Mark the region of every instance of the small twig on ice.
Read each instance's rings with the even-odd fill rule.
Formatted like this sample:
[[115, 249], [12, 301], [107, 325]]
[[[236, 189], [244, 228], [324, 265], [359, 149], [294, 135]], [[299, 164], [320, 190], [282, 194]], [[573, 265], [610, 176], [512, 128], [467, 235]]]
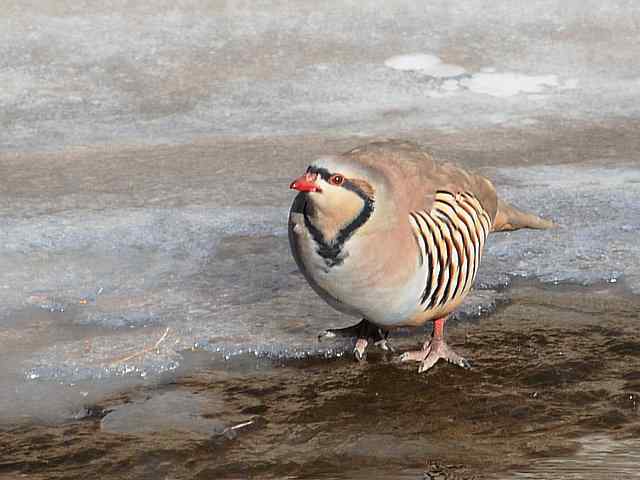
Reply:
[[224, 435], [228, 433], [245, 427], [253, 424], [255, 420], [252, 420], [245, 422], [229, 427], [225, 428], [222, 433]]
[[234, 426], [229, 427], [225, 430], [236, 430], [250, 425], [254, 423], [253, 419], [249, 421], [238, 424]]
[[132, 359], [143, 355], [157, 349], [160, 345], [166, 338], [170, 330], [170, 327], [167, 327], [163, 334], [159, 339], [154, 345], [150, 347], [146, 347], [143, 349], [130, 355], [116, 360], [111, 363], [111, 366], [114, 366], [120, 363], [122, 363]]

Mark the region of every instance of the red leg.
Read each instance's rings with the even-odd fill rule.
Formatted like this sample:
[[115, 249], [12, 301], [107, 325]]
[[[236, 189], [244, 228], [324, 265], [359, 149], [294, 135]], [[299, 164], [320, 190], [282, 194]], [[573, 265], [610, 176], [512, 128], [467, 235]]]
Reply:
[[447, 317], [443, 317], [438, 319], [434, 320], [433, 331], [433, 337], [437, 337], [442, 338], [444, 337], [444, 327]]

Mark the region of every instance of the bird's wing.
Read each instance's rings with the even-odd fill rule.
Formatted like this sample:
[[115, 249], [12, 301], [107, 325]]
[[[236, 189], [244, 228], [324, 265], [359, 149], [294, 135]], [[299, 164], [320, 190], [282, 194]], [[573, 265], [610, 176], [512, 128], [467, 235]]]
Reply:
[[496, 190], [492, 183], [486, 177], [471, 173], [451, 163], [444, 163], [436, 165], [422, 176], [422, 180], [427, 188], [427, 198], [423, 200], [425, 209], [432, 210], [436, 196], [440, 193], [450, 194], [457, 198], [461, 195], [464, 195], [475, 200], [488, 216], [492, 224], [497, 214], [498, 206], [498, 199]]
[[436, 163], [426, 150], [414, 142], [399, 140], [382, 140], [357, 147], [343, 155], [378, 172], [387, 181], [393, 202], [396, 207], [395, 214], [405, 217], [418, 210], [432, 212], [438, 191], [457, 195], [464, 194], [473, 198], [489, 218], [492, 231], [512, 230], [522, 228], [553, 228], [556, 224], [520, 210], [499, 199], [493, 183], [485, 177], [468, 171], [451, 163]]
[[457, 166], [450, 163], [436, 163], [430, 154], [416, 143], [400, 140], [383, 140], [360, 146], [344, 154], [344, 156], [355, 160], [380, 173], [387, 181], [394, 203], [407, 214], [418, 209], [431, 210], [437, 191], [444, 191], [456, 194], [467, 192], [476, 198], [493, 222], [497, 211], [497, 197], [495, 188], [489, 180], [481, 176], [472, 174]]
[[427, 199], [423, 201], [427, 210], [431, 211], [434, 205], [434, 201], [439, 192], [444, 192], [456, 195], [462, 194], [469, 195], [475, 199], [487, 215], [493, 232], [499, 231], [516, 230], [521, 228], [546, 229], [557, 227], [554, 222], [520, 210], [499, 198], [493, 183], [485, 177], [471, 173], [455, 165], [448, 163], [444, 163], [433, 168], [423, 180], [428, 187]]

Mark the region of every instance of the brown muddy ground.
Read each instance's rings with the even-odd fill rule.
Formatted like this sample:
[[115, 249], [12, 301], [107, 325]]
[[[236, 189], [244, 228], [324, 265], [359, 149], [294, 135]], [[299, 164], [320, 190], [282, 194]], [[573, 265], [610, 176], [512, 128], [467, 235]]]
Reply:
[[[292, 478], [587, 478], [607, 474], [615, 478], [635, 478], [640, 446], [632, 440], [640, 434], [640, 303], [620, 286], [580, 287], [528, 285], [519, 285], [509, 290], [509, 301], [496, 313], [477, 322], [452, 325], [448, 331], [450, 343], [472, 360], [474, 368], [468, 371], [440, 363], [429, 374], [417, 375], [416, 365], [399, 365], [392, 359], [371, 351], [368, 362], [358, 365], [346, 358], [278, 364], [254, 360], [252, 368], [222, 368], [203, 353], [194, 352], [192, 362], [201, 364], [195, 372], [156, 389], [124, 393], [94, 408], [86, 419], [57, 426], [25, 425], [5, 430], [0, 436], [0, 478], [67, 479], [165, 478], [170, 479]], [[201, 422], [217, 419], [229, 426], [252, 423], [206, 436], [196, 428], [175, 428], [135, 434], [112, 433], [103, 425], [106, 413], [124, 402], [138, 401], [163, 391], [195, 395], [204, 406]], [[419, 336], [395, 336], [395, 346], [405, 350], [419, 344]]]

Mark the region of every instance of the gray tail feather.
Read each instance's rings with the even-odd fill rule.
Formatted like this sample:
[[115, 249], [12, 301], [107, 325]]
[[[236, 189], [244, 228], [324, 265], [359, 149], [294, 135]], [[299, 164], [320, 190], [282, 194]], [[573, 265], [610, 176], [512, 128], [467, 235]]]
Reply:
[[549, 220], [541, 218], [533, 214], [523, 212], [503, 201], [498, 199], [498, 208], [496, 216], [494, 220], [492, 231], [507, 231], [516, 230], [521, 228], [542, 229], [546, 229], [557, 228], [559, 225]]

